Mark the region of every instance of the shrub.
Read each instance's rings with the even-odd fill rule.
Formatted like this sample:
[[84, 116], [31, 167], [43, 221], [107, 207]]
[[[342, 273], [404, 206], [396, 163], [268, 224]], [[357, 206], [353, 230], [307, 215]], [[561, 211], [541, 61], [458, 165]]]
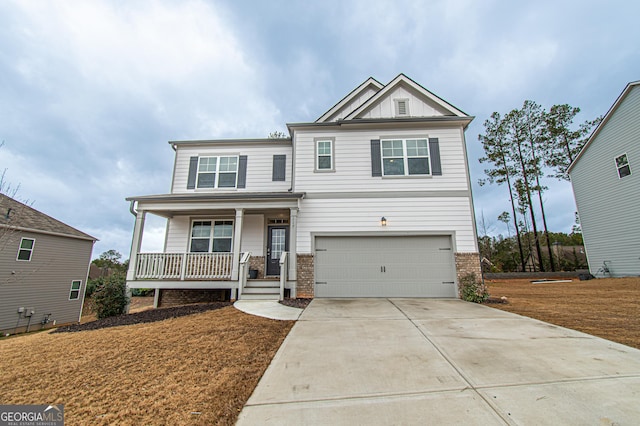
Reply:
[[85, 292], [85, 298], [89, 298], [93, 295], [97, 288], [104, 284], [104, 278], [100, 277], [95, 279], [90, 279], [88, 280]]
[[92, 310], [95, 312], [98, 319], [119, 315], [124, 313], [129, 300], [126, 294], [126, 283], [125, 276], [121, 274], [115, 274], [108, 277], [102, 278], [102, 284], [94, 291], [92, 298]]
[[474, 273], [471, 273], [464, 276], [460, 279], [461, 293], [462, 299], [469, 302], [477, 303], [481, 303], [487, 300], [489, 294], [486, 288], [482, 282], [478, 281]]
[[155, 290], [154, 289], [144, 288], [132, 288], [131, 291], [131, 295], [135, 297], [145, 297], [153, 295]]

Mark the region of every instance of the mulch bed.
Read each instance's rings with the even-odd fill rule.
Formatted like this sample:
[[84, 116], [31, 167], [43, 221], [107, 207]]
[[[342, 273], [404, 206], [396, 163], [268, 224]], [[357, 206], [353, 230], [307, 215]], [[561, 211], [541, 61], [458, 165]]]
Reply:
[[97, 320], [82, 324], [78, 324], [60, 327], [53, 331], [52, 333], [76, 332], [128, 325], [155, 322], [172, 318], [176, 318], [226, 307], [232, 304], [229, 302], [215, 302], [203, 304], [194, 304], [167, 308], [151, 309], [136, 313], [121, 315]]
[[309, 298], [298, 298], [294, 299], [288, 298], [281, 301], [279, 302], [282, 304], [286, 306], [303, 309], [305, 309], [308, 305], [313, 299]]

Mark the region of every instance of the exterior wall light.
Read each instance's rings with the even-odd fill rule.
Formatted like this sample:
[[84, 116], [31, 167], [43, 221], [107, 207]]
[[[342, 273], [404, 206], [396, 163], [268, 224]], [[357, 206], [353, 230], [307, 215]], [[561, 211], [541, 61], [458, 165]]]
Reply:
[[387, 219], [383, 216], [382, 218], [381, 216], [380, 223], [382, 227], [383, 225], [383, 227], [387, 225]]

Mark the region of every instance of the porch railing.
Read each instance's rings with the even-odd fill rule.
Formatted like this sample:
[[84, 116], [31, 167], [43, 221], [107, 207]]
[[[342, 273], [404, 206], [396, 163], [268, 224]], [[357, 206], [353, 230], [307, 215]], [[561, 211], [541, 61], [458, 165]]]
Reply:
[[186, 280], [215, 279], [230, 279], [233, 266], [233, 253], [138, 253], [136, 260], [136, 264], [135, 275], [136, 279], [154, 279], [161, 280], [165, 279]]

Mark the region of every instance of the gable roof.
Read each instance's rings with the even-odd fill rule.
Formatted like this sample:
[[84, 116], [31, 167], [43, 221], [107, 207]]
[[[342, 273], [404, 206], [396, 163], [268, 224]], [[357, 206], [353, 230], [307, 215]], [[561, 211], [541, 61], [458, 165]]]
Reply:
[[372, 89], [376, 92], [380, 91], [385, 86], [370, 76], [367, 80], [348, 94], [314, 122], [325, 122], [337, 114], [351, 103], [356, 98], [368, 90]]
[[452, 115], [460, 117], [467, 117], [468, 115], [451, 104], [445, 101], [408, 77], [401, 73], [398, 76], [365, 102], [358, 108], [345, 117], [344, 120], [348, 120], [356, 118], [382, 100], [386, 95], [402, 85], [406, 86], [412, 89], [425, 99], [434, 103], [447, 111]]
[[622, 102], [627, 96], [636, 86], [640, 86], [640, 80], [628, 83], [626, 87], [618, 97], [614, 103], [610, 108], [598, 126], [594, 130], [589, 138], [576, 157], [566, 170], [568, 174], [580, 159], [595, 139], [600, 132], [608, 122]]
[[64, 223], [45, 214], [4, 194], [0, 194], [0, 227], [8, 227], [16, 229], [70, 237], [87, 240], [96, 241], [97, 239]]

